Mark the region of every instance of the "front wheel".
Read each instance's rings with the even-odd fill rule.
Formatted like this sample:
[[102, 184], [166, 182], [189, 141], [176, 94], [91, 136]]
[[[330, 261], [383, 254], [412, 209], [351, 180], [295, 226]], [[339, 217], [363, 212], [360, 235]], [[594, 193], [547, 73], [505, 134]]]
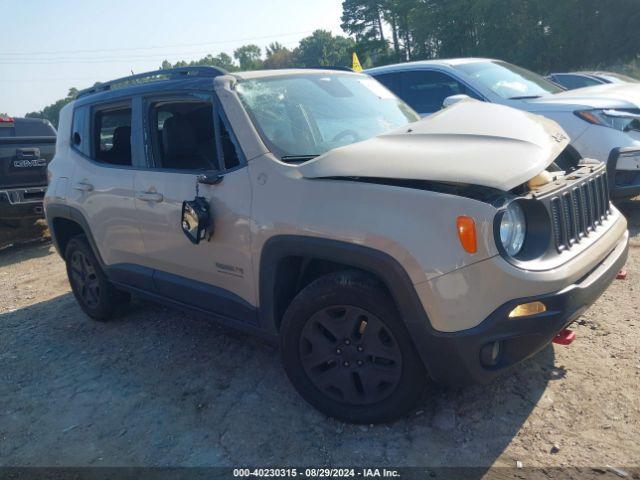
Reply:
[[283, 317], [281, 342], [283, 362], [288, 376], [303, 398], [323, 413], [349, 422], [360, 423], [374, 423], [390, 421], [407, 414], [421, 400], [427, 381], [427, 375], [393, 302], [379, 283], [367, 275], [354, 271], [344, 271], [325, 276], [311, 283], [298, 294]]

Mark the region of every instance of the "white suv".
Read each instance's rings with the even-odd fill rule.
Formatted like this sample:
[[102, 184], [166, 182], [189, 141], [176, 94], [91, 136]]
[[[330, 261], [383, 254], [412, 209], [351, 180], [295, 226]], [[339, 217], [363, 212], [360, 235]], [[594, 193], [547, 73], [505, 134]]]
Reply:
[[502, 106], [463, 102], [425, 120], [368, 75], [326, 70], [283, 70], [230, 74], [210, 67], [159, 71], [118, 80], [84, 91], [61, 112], [56, 156], [49, 166], [50, 183], [45, 198], [46, 214], [55, 244], [67, 264], [70, 284], [81, 307], [91, 318], [106, 320], [127, 303], [131, 293], [190, 310], [279, 342], [287, 375], [306, 401], [329, 415], [355, 422], [383, 422], [407, 413], [421, 398], [428, 378], [450, 385], [487, 381], [555, 340], [570, 341], [567, 328], [603, 291], [626, 261], [628, 236], [625, 218], [609, 203], [605, 167], [585, 159], [569, 174], [557, 168], [569, 141], [555, 122]]
[[379, 80], [422, 115], [430, 114], [452, 103], [465, 97], [504, 105], [544, 116], [557, 122], [569, 134], [575, 154], [576, 161], [583, 157], [597, 159], [608, 166], [611, 197], [632, 197], [640, 194], [640, 83], [623, 83], [602, 85], [566, 91], [537, 74], [520, 67], [497, 60], [477, 58], [461, 58], [412, 62], [374, 68], [366, 72]]

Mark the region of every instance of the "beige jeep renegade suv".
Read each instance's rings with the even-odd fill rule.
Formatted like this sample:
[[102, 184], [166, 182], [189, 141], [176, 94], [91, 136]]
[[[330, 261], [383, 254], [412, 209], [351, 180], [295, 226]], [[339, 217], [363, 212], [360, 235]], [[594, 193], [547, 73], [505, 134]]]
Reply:
[[93, 319], [107, 320], [135, 294], [201, 313], [217, 321], [279, 341], [286, 373], [306, 401], [328, 415], [355, 422], [387, 421], [408, 412], [421, 398], [429, 378], [451, 386], [486, 381], [546, 346], [600, 295], [626, 261], [628, 236], [625, 218], [610, 204], [604, 164], [576, 159], [565, 134], [554, 122], [514, 109], [472, 101], [460, 102], [424, 120], [386, 89], [367, 75], [327, 70], [283, 70], [230, 74], [214, 68], [201, 67], [159, 71], [102, 84], [83, 92], [61, 112], [56, 155], [49, 167], [50, 182], [45, 199], [46, 216], [57, 248], [67, 264], [69, 280], [80, 307]]

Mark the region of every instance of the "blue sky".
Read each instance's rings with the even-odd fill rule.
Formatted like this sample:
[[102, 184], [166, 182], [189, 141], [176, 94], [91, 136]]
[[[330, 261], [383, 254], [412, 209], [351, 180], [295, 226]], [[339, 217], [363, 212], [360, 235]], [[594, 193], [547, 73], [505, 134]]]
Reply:
[[165, 58], [172, 62], [182, 59], [189, 60], [224, 51], [231, 55], [234, 49], [246, 43], [254, 43], [262, 47], [276, 40], [292, 48], [302, 38], [316, 29], [325, 29], [337, 34], [344, 34], [340, 28], [341, 0], [52, 0], [0, 0], [0, 11], [3, 19], [0, 46], [0, 111], [19, 116], [41, 108], [66, 95], [70, 87], [84, 88], [98, 81], [103, 81], [135, 73], [156, 69]]

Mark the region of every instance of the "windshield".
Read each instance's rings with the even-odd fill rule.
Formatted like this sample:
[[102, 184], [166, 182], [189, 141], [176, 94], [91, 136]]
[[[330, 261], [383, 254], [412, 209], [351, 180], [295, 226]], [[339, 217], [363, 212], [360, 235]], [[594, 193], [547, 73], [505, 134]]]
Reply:
[[267, 146], [284, 161], [303, 161], [326, 152], [334, 148], [365, 140], [399, 126], [415, 121], [420, 118], [414, 111], [375, 80], [365, 75], [317, 74], [282, 76], [241, 81], [237, 85], [236, 90]]
[[564, 90], [535, 73], [508, 63], [497, 61], [459, 64], [455, 67], [482, 84], [501, 97], [509, 99], [517, 99], [536, 98], [548, 94], [554, 94]]

